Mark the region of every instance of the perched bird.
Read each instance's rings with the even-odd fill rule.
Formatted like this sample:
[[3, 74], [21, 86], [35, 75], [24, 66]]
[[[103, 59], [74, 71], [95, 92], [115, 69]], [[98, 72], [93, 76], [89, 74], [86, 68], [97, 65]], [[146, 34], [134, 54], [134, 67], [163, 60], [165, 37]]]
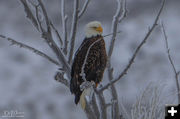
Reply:
[[75, 55], [72, 66], [71, 73], [70, 90], [75, 96], [75, 104], [78, 104], [82, 94], [83, 95], [90, 91], [87, 91], [85, 88], [82, 92], [80, 88], [80, 87], [82, 83], [86, 80], [87, 81], [93, 81], [96, 85], [97, 88], [98, 83], [102, 80], [104, 71], [106, 66], [107, 58], [106, 50], [105, 45], [102, 34], [103, 30], [100, 22], [96, 21], [94, 21], [89, 23], [86, 26], [86, 35], [84, 40], [78, 49]]

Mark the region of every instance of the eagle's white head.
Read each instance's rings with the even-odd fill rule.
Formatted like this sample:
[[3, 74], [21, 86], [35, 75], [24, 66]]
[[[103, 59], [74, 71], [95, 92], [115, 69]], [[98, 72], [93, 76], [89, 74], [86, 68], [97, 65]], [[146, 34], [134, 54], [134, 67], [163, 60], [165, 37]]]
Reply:
[[100, 22], [96, 21], [91, 21], [93, 22], [89, 22], [86, 26], [86, 38], [89, 38], [93, 36], [101, 35], [103, 31], [103, 29]]

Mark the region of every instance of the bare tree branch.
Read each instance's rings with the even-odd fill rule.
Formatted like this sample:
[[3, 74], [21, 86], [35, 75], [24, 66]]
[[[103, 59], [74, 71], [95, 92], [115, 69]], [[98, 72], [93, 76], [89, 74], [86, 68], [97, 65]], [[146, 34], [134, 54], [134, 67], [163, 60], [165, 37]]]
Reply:
[[[47, 31], [43, 31], [42, 34], [42, 38], [44, 38], [46, 42], [49, 46], [54, 52], [56, 55], [58, 59], [64, 67], [67, 72], [67, 75], [70, 79], [70, 67], [64, 55], [60, 49], [59, 49], [57, 45], [54, 41], [52, 37], [51, 30], [51, 26], [52, 22], [49, 19], [45, 8], [41, 0], [38, 0], [40, 8], [42, 9], [43, 15], [44, 15], [47, 29]], [[25, 9], [28, 9], [28, 12], [26, 11], [27, 16], [31, 16], [31, 12], [32, 13], [28, 6], [27, 2], [23, 2], [27, 0], [21, 0], [23, 5], [24, 5]], [[39, 28], [38, 26], [37, 28]]]
[[61, 45], [63, 45], [63, 42], [60, 35], [58, 31], [52, 23], [51, 21], [50, 24], [52, 28], [55, 32], [57, 37], [58, 37], [60, 44]]
[[71, 46], [70, 49], [69, 58], [68, 63], [71, 64], [74, 50], [75, 40], [76, 33], [78, 20], [78, 16], [79, 10], [78, 11], [79, 5], [79, 0], [74, 0], [74, 4], [73, 17], [71, 30], [70, 39], [71, 40], [70, 45]]
[[25, 13], [26, 13], [26, 16], [29, 20], [30, 18], [31, 23], [32, 21], [33, 27], [34, 25], [39, 32], [40, 30], [38, 26], [38, 23], [35, 17], [29, 7], [26, 0], [21, 0], [19, 1], [23, 4]]
[[58, 47], [56, 43], [54, 41], [52, 37], [50, 25], [52, 23], [49, 19], [47, 13], [43, 4], [41, 0], [38, 0], [40, 6], [43, 12], [43, 16], [44, 15], [47, 27], [47, 32], [43, 32], [42, 36], [46, 41], [48, 43], [49, 47], [53, 48], [52, 49], [55, 53], [59, 61], [61, 61], [64, 66], [66, 70], [68, 75], [67, 75], [69, 78], [70, 80], [70, 67], [63, 53]]
[[166, 46], [168, 57], [169, 60], [173, 70], [175, 77], [177, 91], [178, 93], [177, 92], [178, 101], [178, 105], [180, 102], [180, 88], [178, 79], [179, 71], [178, 73], [175, 67], [174, 63], [171, 56], [168, 42], [168, 38], [163, 24], [162, 22], [162, 31], [163, 33]]
[[98, 106], [97, 102], [96, 97], [94, 92], [92, 99], [92, 108], [94, 111], [95, 116], [96, 114], [97, 119], [100, 119], [100, 113], [98, 107]]
[[63, 51], [65, 55], [67, 55], [68, 45], [67, 32], [67, 20], [68, 18], [66, 14], [65, 16], [65, 1], [63, 0], [61, 0], [61, 16], [62, 22], [63, 36], [64, 46]]
[[102, 91], [106, 89], [111, 85], [115, 83], [119, 80], [126, 74], [127, 74], [127, 72], [133, 63], [135, 58], [136, 58], [137, 53], [139, 52], [141, 48], [146, 42], [149, 37], [154, 29], [157, 25], [157, 23], [164, 7], [165, 5], [165, 1], [167, 0], [163, 0], [161, 7], [154, 22], [152, 26], [149, 30], [145, 36], [145, 37], [136, 49], [129, 62], [125, 68], [122, 72], [118, 77], [107, 84], [100, 89], [99, 91]]
[[119, 23], [121, 23], [127, 15], [128, 10], [127, 9], [127, 1], [125, 0], [121, 3], [121, 16], [119, 18]]
[[45, 31], [43, 27], [42, 26], [42, 22], [40, 20], [39, 15], [39, 11], [38, 6], [40, 5], [37, 5], [35, 6], [36, 16], [39, 28], [41, 31], [39, 32], [44, 32]]
[[[102, 36], [105, 37], [113, 35], [113, 33], [111, 33], [109, 34]], [[123, 31], [119, 31], [115, 33], [117, 33], [117, 34], [122, 32]]]
[[[122, 16], [122, 19], [124, 15], [123, 10], [124, 12], [124, 1], [126, 0], [117, 0], [118, 7], [116, 12], [113, 18], [112, 24], [112, 28], [111, 31], [113, 33], [112, 36], [111, 41], [110, 45], [111, 43], [110, 48], [108, 54], [108, 55], [110, 59], [114, 48], [114, 44], [116, 39], [117, 30], [120, 17]], [[122, 12], [123, 14], [121, 14]]]
[[103, 93], [104, 92], [98, 93], [95, 89], [95, 91], [97, 95], [98, 100], [99, 98], [100, 110], [100, 116], [101, 118], [99, 119], [107, 119], [107, 112], [105, 100]]
[[42, 2], [42, 0], [38, 0], [39, 4], [40, 8], [41, 7], [43, 14], [45, 18], [45, 20], [47, 27], [47, 31], [50, 31], [50, 23], [51, 23], [49, 19], [45, 8]]
[[55, 80], [63, 84], [68, 87], [70, 86], [70, 82], [67, 81], [69, 80], [64, 78], [64, 73], [58, 72], [57, 72], [55, 76]]
[[17, 41], [14, 40], [14, 39], [6, 37], [7, 36], [0, 35], [0, 37], [7, 40], [12, 43], [13, 46], [14, 44], [20, 47], [27, 49], [40, 56], [48, 60], [52, 63], [59, 66], [59, 62], [53, 59], [49, 56], [42, 52], [34, 48], [23, 43], [21, 43]]
[[88, 119], [99, 119], [95, 117], [97, 116], [95, 115], [93, 110], [92, 109], [90, 104], [86, 102], [86, 105], [85, 110], [84, 110]]
[[[112, 21], [112, 35], [110, 47], [108, 54], [108, 66], [107, 64], [108, 70], [108, 77], [109, 81], [112, 81], [114, 79], [113, 74], [113, 69], [111, 65], [111, 58], [114, 47], [115, 42], [117, 33], [118, 23], [121, 23], [119, 22], [121, 19], [121, 22], [126, 15], [126, 11], [125, 6], [126, 8], [125, 4], [125, 0], [117, 0], [117, 9]], [[110, 87], [111, 89], [112, 100], [116, 100], [115, 103], [112, 104], [112, 111], [111, 113], [112, 119], [118, 119], [120, 118], [119, 113], [119, 105], [117, 99], [118, 101], [118, 97], [116, 89], [113, 83]]]
[[78, 15], [79, 20], [80, 19], [86, 10], [88, 5], [90, 1], [91, 0], [86, 0], [81, 10]]
[[49, 48], [50, 46], [56, 55], [59, 61], [61, 61], [63, 66], [66, 68], [64, 69], [68, 72], [66, 72], [69, 79], [70, 79], [71, 76], [70, 75], [71, 70], [70, 66], [67, 61], [66, 58], [63, 53], [58, 47], [54, 41], [53, 41], [51, 33], [48, 33], [46, 32], [42, 34], [42, 36], [45, 40], [49, 46]]

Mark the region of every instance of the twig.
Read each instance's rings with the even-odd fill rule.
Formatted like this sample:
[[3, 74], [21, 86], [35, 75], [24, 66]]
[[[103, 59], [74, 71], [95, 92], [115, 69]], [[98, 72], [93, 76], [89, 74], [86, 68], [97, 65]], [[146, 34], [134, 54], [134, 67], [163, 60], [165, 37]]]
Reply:
[[32, 22], [33, 26], [35, 26], [38, 31], [40, 31], [39, 26], [38, 28], [38, 23], [35, 17], [29, 7], [26, 0], [21, 0], [19, 1], [23, 4], [25, 13], [26, 13], [26, 17]]
[[50, 21], [47, 14], [46, 10], [41, 0], [38, 0], [40, 6], [42, 10], [43, 14], [45, 18], [46, 26], [47, 24], [47, 31], [50, 31]]
[[119, 23], [121, 23], [127, 15], [128, 10], [127, 9], [127, 2], [128, 1], [124, 0], [124, 2], [120, 3], [123, 5], [121, 6], [122, 8], [121, 16], [119, 18]]
[[[116, 38], [116, 33], [118, 33], [117, 30], [119, 19], [121, 17], [121, 13], [124, 9], [123, 10], [124, 6], [123, 5], [125, 4], [123, 4], [125, 0], [117, 0], [118, 6], [117, 10], [113, 18], [112, 24], [112, 28], [111, 31], [113, 34], [111, 40], [111, 44], [110, 42], [111, 46], [110, 44], [110, 49], [108, 53], [108, 56], [111, 57], [114, 47], [114, 45]], [[124, 16], [122, 13], [122, 18]]]
[[175, 67], [174, 63], [171, 56], [168, 42], [168, 38], [163, 24], [162, 22], [162, 30], [164, 37], [164, 41], [165, 39], [166, 46], [168, 57], [168, 58], [173, 69], [174, 75], [175, 73], [175, 78], [177, 91], [178, 93], [177, 92], [178, 101], [178, 105], [180, 102], [180, 88], [178, 79], [179, 71], [178, 73]]
[[36, 5], [35, 8], [37, 21], [39, 25], [39, 30], [40, 28], [41, 32], [44, 32], [44, 27], [43, 29], [42, 24], [39, 18], [39, 13], [38, 6], [40, 5]]
[[43, 57], [48, 60], [52, 63], [58, 65], [59, 67], [59, 65], [58, 61], [55, 60], [50, 57], [44, 53], [34, 48], [23, 43], [21, 43], [17, 41], [14, 40], [14, 39], [6, 37], [7, 36], [0, 35], [0, 37], [7, 40], [12, 43], [13, 46], [14, 44], [20, 47], [27, 49], [40, 56]]
[[69, 56], [68, 63], [71, 64], [74, 50], [75, 40], [76, 33], [78, 20], [78, 16], [79, 10], [78, 11], [79, 5], [79, 0], [74, 0], [74, 8], [73, 12], [74, 10], [73, 15], [72, 24], [70, 38], [70, 42], [71, 40], [70, 45], [70, 51]]
[[146, 42], [149, 37], [154, 29], [157, 25], [158, 19], [159, 21], [160, 14], [161, 14], [164, 7], [165, 3], [166, 0], [163, 0], [161, 7], [154, 22], [152, 26], [149, 30], [145, 36], [145, 38], [143, 40], [136, 49], [128, 64], [127, 65], [120, 75], [115, 79], [110, 82], [101, 88], [99, 91], [102, 91], [106, 89], [111, 85], [115, 83], [119, 80], [126, 74], [127, 74], [127, 72], [133, 63], [135, 58], [136, 58], [137, 53], [139, 52], [141, 48]]
[[131, 119], [130, 115], [129, 115], [127, 110], [124, 105], [122, 101], [121, 100], [120, 105], [123, 111], [126, 116], [127, 119]]
[[59, 72], [57, 72], [55, 76], [55, 80], [63, 84], [68, 87], [70, 86], [70, 84], [67, 79], [64, 78], [64, 74]]
[[[102, 36], [105, 37], [113, 35], [113, 33], [111, 33], [109, 34]], [[123, 31], [119, 31], [117, 32], [115, 33], [117, 34], [122, 32]]]
[[88, 5], [90, 1], [91, 0], [86, 0], [81, 10], [78, 15], [79, 20], [80, 19], [86, 10]]
[[65, 14], [65, 1], [63, 0], [61, 0], [61, 16], [62, 22], [63, 36], [64, 46], [63, 51], [65, 55], [67, 55], [68, 45], [67, 32], [67, 20], [68, 18]]
[[55, 32], [58, 38], [61, 45], [63, 45], [63, 42], [59, 33], [51, 21], [50, 24], [50, 25]]

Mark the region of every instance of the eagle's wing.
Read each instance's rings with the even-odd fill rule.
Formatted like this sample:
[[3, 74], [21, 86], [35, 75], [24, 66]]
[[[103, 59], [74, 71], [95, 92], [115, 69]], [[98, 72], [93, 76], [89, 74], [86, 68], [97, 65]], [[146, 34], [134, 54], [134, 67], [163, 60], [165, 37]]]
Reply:
[[88, 39], [85, 39], [80, 46], [76, 52], [75, 55], [72, 66], [71, 73], [70, 89], [71, 93], [74, 93], [76, 95], [81, 95], [82, 91], [81, 93], [79, 86], [80, 88], [80, 86], [83, 81], [80, 75], [81, 71], [81, 69], [84, 59], [84, 57], [88, 48], [89, 47], [87, 47], [89, 43]]

